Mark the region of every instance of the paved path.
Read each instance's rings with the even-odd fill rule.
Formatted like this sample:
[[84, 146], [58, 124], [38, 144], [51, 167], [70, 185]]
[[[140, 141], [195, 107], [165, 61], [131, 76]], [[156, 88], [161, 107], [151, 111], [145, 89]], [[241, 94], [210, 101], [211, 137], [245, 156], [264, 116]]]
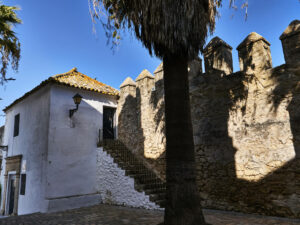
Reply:
[[[0, 225], [72, 225], [146, 225], [156, 225], [163, 220], [163, 211], [153, 211], [106, 205], [99, 205], [97, 206], [89, 207], [60, 212], [56, 213], [42, 214], [39, 213], [21, 216], [17, 216], [0, 219]], [[205, 217], [208, 222], [214, 225], [300, 225], [300, 220], [294, 220], [281, 218], [257, 216], [253, 215], [226, 212], [211, 210], [204, 210]]]

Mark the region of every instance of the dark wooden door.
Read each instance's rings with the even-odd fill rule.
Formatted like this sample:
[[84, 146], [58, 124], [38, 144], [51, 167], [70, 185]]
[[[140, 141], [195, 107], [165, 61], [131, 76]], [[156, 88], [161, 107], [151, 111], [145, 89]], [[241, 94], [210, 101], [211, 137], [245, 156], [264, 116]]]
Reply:
[[9, 181], [9, 196], [8, 201], [9, 207], [8, 214], [12, 214], [13, 212], [14, 207], [15, 191], [16, 191], [15, 188], [16, 187], [15, 182], [15, 175], [11, 175]]
[[115, 108], [111, 108], [105, 107], [103, 110], [103, 139], [114, 139], [115, 135], [114, 134], [114, 128], [115, 124], [114, 120], [115, 116]]

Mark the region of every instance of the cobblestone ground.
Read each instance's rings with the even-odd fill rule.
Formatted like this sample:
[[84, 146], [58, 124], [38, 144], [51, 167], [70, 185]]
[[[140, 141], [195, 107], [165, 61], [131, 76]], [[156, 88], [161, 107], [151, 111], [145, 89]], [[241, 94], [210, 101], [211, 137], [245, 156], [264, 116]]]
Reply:
[[[21, 216], [16, 216], [0, 219], [0, 224], [3, 225], [67, 225], [75, 224], [74, 225], [150, 225], [156, 225], [163, 220], [163, 211], [153, 211], [106, 205], [95, 206], [77, 209], [61, 212], [45, 214], [41, 214], [39, 213]], [[204, 210], [205, 217], [208, 222], [214, 225], [296, 225], [296, 224], [300, 225], [300, 220], [294, 220], [282, 218], [257, 216], [252, 215], [211, 210]]]

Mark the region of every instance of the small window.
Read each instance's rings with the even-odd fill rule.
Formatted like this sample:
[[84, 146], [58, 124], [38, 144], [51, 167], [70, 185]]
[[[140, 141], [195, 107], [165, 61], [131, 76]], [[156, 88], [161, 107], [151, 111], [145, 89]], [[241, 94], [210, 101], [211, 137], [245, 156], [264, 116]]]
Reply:
[[15, 116], [14, 125], [14, 137], [18, 136], [19, 134], [19, 128], [20, 118], [20, 114], [18, 114]]
[[25, 195], [26, 183], [26, 174], [21, 174], [21, 182], [20, 195]]

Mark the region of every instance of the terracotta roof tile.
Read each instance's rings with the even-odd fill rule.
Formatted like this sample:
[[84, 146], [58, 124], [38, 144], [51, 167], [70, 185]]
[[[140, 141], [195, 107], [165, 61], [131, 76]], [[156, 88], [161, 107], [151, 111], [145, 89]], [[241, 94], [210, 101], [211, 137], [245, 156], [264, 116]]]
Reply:
[[63, 85], [77, 88], [100, 93], [108, 95], [119, 96], [119, 91], [103, 83], [89, 77], [77, 71], [77, 68], [73, 68], [73, 69], [65, 73], [56, 75], [50, 77], [39, 85], [30, 91], [26, 93], [20, 98], [16, 100], [2, 111], [6, 111], [14, 105], [21, 101], [28, 96], [42, 87], [50, 83], [54, 83]]
[[111, 95], [119, 95], [119, 91], [103, 83], [89, 77], [77, 71], [77, 68], [73, 68], [73, 69], [63, 74], [59, 74], [51, 77], [48, 79], [53, 79], [55, 82], [69, 86], [72, 86], [77, 88], [84, 89], [101, 93]]

